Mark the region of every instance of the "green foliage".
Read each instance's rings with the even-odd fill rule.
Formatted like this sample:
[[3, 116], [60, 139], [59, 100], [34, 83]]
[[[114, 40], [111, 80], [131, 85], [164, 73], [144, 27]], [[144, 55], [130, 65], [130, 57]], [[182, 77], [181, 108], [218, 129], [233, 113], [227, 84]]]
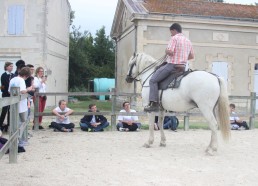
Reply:
[[71, 26], [75, 17], [75, 11], [71, 11], [70, 14], [70, 24]]
[[103, 27], [97, 32], [95, 39], [90, 33], [86, 31], [82, 34], [79, 30], [80, 28], [73, 26], [70, 34], [69, 59], [69, 90], [78, 89], [85, 89], [88, 85], [89, 80], [96, 78], [110, 78], [114, 77], [115, 71], [115, 54], [114, 45], [112, 41], [109, 37], [105, 35], [105, 28]]

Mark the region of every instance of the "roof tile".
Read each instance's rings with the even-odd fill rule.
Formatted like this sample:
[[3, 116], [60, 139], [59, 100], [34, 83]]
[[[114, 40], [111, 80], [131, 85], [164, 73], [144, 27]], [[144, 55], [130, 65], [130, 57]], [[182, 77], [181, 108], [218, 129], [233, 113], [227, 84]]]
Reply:
[[219, 16], [233, 18], [239, 18], [258, 19], [258, 6], [250, 5], [231, 4], [210, 2], [203, 0], [145, 0], [145, 4], [144, 2], [143, 5], [150, 13], [160, 13], [185, 15], [206, 16]]

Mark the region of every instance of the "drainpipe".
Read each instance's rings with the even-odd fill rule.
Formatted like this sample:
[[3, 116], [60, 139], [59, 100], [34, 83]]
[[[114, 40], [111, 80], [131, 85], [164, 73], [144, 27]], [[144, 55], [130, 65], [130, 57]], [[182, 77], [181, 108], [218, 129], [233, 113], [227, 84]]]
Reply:
[[47, 6], [48, 0], [45, 0], [43, 11], [44, 12], [43, 25], [43, 35], [42, 33], [43, 41], [43, 62], [44, 66], [47, 59], [47, 42], [46, 44], [47, 38], [46, 40], [47, 34]]
[[[137, 25], [135, 25], [135, 55], [138, 51], [137, 50], [137, 42], [138, 40], [137, 35], [138, 37], [137, 30]], [[136, 87], [137, 89], [136, 81], [134, 81], [134, 89], [133, 94], [134, 92], [133, 102], [136, 103], [137, 99], [136, 101]], [[136, 107], [136, 104], [134, 104], [135, 105]]]

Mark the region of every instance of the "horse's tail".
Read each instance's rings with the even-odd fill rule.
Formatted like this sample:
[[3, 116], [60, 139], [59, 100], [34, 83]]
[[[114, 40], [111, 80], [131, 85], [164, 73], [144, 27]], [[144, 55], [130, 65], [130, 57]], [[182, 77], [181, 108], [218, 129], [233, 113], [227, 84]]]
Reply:
[[227, 89], [224, 80], [219, 77], [218, 78], [220, 86], [220, 93], [219, 98], [217, 103], [219, 123], [219, 127], [221, 131], [223, 139], [226, 140], [228, 140], [230, 137], [231, 132], [230, 129], [229, 111], [229, 103]]

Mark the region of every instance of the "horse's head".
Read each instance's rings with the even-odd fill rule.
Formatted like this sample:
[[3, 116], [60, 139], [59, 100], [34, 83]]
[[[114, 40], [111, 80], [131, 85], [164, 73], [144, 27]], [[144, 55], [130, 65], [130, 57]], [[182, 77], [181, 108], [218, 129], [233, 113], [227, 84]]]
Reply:
[[155, 63], [156, 60], [152, 57], [144, 53], [140, 53], [135, 55], [134, 55], [130, 58], [128, 66], [129, 66], [129, 69], [127, 73], [126, 81], [127, 83], [131, 83], [135, 80], [139, 80], [143, 77], [140, 77], [146, 72], [154, 68], [156, 64]]
[[140, 54], [135, 54], [130, 58], [129, 63], [128, 65], [129, 69], [127, 73], [126, 82], [128, 83], [132, 83], [136, 78], [138, 74], [137, 66], [136, 62], [137, 64], [137, 59], [139, 55]]

